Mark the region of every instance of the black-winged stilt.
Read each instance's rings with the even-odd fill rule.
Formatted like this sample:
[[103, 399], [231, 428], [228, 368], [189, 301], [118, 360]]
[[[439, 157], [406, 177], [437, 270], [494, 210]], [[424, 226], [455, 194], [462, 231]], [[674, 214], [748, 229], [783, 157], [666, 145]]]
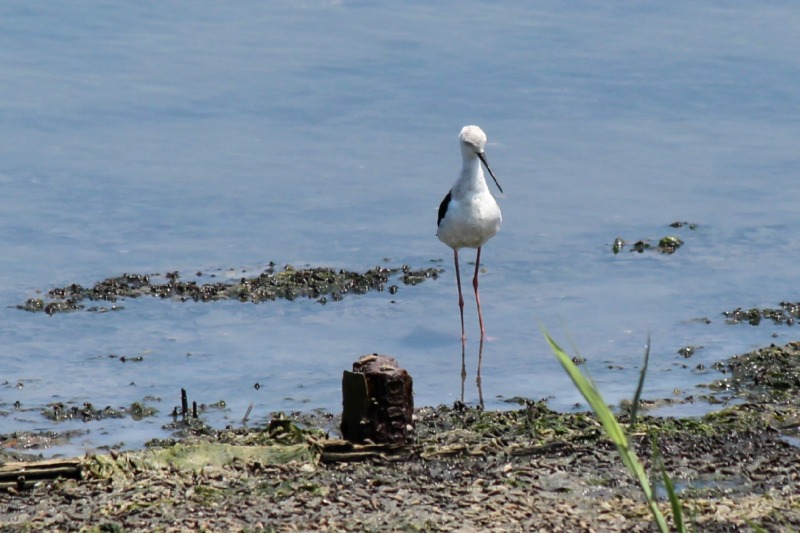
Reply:
[[498, 232], [502, 220], [500, 208], [488, 188], [481, 165], [485, 166], [501, 193], [503, 192], [484, 154], [484, 150], [487, 139], [486, 134], [477, 126], [472, 125], [462, 128], [459, 137], [463, 161], [462, 169], [459, 177], [440, 205], [438, 213], [438, 226], [437, 237], [454, 251], [455, 270], [457, 279], [463, 348], [466, 341], [463, 310], [464, 304], [461, 287], [458, 252], [460, 248], [477, 248], [473, 283], [481, 333], [481, 346], [485, 335], [485, 331], [478, 289], [478, 279], [480, 264], [481, 247]]

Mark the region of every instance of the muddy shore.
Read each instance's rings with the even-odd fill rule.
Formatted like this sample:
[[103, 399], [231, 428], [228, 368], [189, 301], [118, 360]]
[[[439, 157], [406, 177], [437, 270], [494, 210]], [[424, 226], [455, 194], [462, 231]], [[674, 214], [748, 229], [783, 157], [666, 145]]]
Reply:
[[[337, 414], [316, 413], [274, 414], [243, 429], [216, 430], [192, 418], [173, 420], [174, 439], [151, 441], [145, 450], [130, 452], [111, 451], [78, 458], [44, 461], [24, 451], [43, 445], [42, 435], [0, 435], [0, 531], [78, 530], [89, 531], [315, 531], [653, 531], [654, 526], [636, 482], [628, 474], [598, 421], [587, 413], [556, 413], [543, 402], [519, 399], [516, 408], [494, 413], [461, 404], [417, 409], [413, 437], [406, 445], [353, 447], [336, 439]], [[722, 379], [708, 384], [707, 393], [679, 401], [712, 402], [721, 409], [698, 419], [644, 417], [631, 424], [622, 405], [620, 417], [637, 452], [661, 493], [653, 456], [654, 442], [681, 496], [688, 519], [696, 531], [800, 530], [800, 342], [770, 346], [714, 364]], [[322, 304], [371, 290], [393, 293], [402, 285], [414, 285], [436, 277], [440, 270], [378, 267], [363, 273], [315, 268], [271, 267], [258, 275], [221, 281], [213, 274], [197, 273], [187, 281], [176, 272], [163, 275], [126, 274], [99, 282], [89, 289], [73, 283], [18, 305], [21, 310], [51, 314], [83, 310], [98, 312], [122, 310], [117, 300], [144, 296], [199, 301], [226, 299], [254, 302], [311, 297]], [[153, 416], [145, 404], [110, 412], [87, 403], [81, 407], [52, 404], [41, 414], [51, 420], [80, 417], [86, 421], [110, 416]], [[757, 324], [764, 318], [790, 325], [800, 316], [800, 305], [781, 303], [779, 310], [736, 310], [724, 313], [730, 324]], [[642, 410], [668, 402], [673, 400], [642, 400]], [[689, 359], [696, 348], [689, 346], [680, 353]], [[669, 517], [669, 504], [664, 500], [662, 510]]]
[[[518, 410], [487, 412], [461, 405], [416, 410], [414, 440], [404, 447], [349, 449], [326, 431], [337, 425], [336, 416], [316, 413], [273, 418], [254, 428], [218, 431], [202, 427], [175, 441], [155, 442], [143, 451], [92, 455], [77, 459], [67, 478], [34, 480], [6, 478], [0, 496], [0, 531], [72, 530], [101, 531], [257, 530], [288, 531], [653, 531], [653, 522], [634, 481], [624, 469], [596, 419], [587, 413], [555, 413], [545, 403], [520, 400]], [[800, 530], [800, 451], [796, 438], [800, 420], [800, 342], [770, 347], [721, 362], [724, 377], [710, 387], [735, 405], [697, 419], [643, 417], [627, 427], [637, 452], [650, 471], [654, 438], [691, 521], [702, 531]], [[16, 457], [5, 457], [4, 471], [19, 467]], [[669, 516], [669, 505], [664, 501], [662, 510]]]

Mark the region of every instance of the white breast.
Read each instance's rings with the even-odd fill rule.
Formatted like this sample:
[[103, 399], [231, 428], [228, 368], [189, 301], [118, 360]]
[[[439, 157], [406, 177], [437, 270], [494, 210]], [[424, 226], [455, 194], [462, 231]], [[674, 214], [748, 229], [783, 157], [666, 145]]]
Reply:
[[479, 248], [498, 232], [502, 221], [501, 212], [494, 198], [489, 192], [459, 200], [451, 199], [444, 217], [439, 224], [437, 235], [442, 242], [454, 249], [467, 248]]

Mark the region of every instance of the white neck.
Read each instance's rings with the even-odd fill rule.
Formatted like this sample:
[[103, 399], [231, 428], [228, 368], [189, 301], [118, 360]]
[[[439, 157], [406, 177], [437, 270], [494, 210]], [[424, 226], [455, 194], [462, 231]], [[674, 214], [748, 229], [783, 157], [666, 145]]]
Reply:
[[453, 188], [453, 193], [457, 196], [461, 196], [472, 193], [476, 193], [488, 191], [488, 187], [486, 183], [484, 174], [480, 160], [476, 155], [471, 154], [464, 157], [463, 164], [460, 176]]

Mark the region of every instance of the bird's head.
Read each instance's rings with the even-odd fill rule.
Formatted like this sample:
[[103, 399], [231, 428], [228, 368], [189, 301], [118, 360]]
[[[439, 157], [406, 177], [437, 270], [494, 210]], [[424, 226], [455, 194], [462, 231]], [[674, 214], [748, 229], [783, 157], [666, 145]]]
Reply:
[[488, 138], [481, 128], [475, 125], [470, 125], [462, 128], [459, 136], [462, 152], [465, 158], [479, 158], [488, 171], [490, 175], [493, 179], [502, 194], [503, 191], [489, 164], [484, 153], [484, 149]]
[[462, 127], [459, 137], [463, 151], [467, 152], [471, 152], [473, 156], [483, 153], [487, 140], [487, 136], [480, 127], [473, 125]]

